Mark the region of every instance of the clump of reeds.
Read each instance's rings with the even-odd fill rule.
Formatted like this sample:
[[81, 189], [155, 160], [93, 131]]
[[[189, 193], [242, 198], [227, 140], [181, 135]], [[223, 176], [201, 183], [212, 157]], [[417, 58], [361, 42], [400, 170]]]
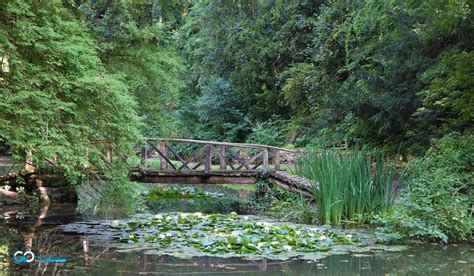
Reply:
[[395, 173], [395, 167], [386, 162], [383, 153], [354, 148], [345, 150], [331, 149], [324, 149], [308, 153], [301, 156], [297, 159], [296, 173], [312, 181], [314, 198], [316, 203], [318, 218], [323, 223], [340, 224], [341, 220], [353, 221], [354, 218], [363, 218], [368, 214], [380, 212], [387, 209], [391, 196], [391, 188]]

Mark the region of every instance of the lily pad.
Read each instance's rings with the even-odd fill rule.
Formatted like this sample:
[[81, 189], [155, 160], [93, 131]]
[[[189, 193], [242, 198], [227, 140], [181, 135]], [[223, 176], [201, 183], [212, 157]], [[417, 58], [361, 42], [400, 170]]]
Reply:
[[311, 227], [307, 225], [277, 222], [253, 216], [241, 216], [233, 213], [229, 215], [213, 214], [207, 215], [199, 213], [164, 213], [156, 215], [139, 216], [129, 220], [104, 221], [91, 225], [85, 232], [84, 223], [78, 223], [81, 227], [73, 225], [62, 226], [62, 231], [84, 232], [92, 235], [91, 242], [96, 241], [102, 245], [109, 237], [108, 244], [125, 251], [138, 250], [144, 250], [149, 254], [164, 254], [183, 257], [204, 256], [231, 257], [242, 257], [248, 259], [258, 259], [262, 258], [277, 259], [286, 259], [296, 257], [307, 259], [317, 259], [332, 254], [342, 254], [350, 252], [366, 252], [372, 249], [385, 250], [384, 246], [367, 246], [368, 235], [364, 233], [347, 232], [340, 229], [333, 229], [325, 227]]

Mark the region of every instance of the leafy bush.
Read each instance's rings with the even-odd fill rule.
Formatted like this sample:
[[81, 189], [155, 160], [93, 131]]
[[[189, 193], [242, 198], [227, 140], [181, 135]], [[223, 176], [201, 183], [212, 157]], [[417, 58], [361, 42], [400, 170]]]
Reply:
[[252, 128], [252, 132], [247, 138], [246, 142], [251, 143], [263, 144], [275, 146], [283, 146], [284, 142], [283, 137], [287, 134], [288, 130], [288, 122], [275, 118], [264, 122], [258, 123]]
[[474, 185], [473, 169], [474, 159], [474, 146], [472, 142], [472, 135], [461, 136], [457, 135], [448, 135], [434, 143], [423, 158], [415, 159], [408, 164], [406, 177], [408, 188], [402, 196], [400, 203], [394, 206], [389, 213], [380, 218], [380, 222], [385, 226], [384, 231], [393, 234], [398, 238], [416, 237], [440, 240], [445, 242], [463, 240], [472, 232], [472, 215], [468, 213], [469, 204], [472, 204], [472, 192]]
[[316, 202], [319, 220], [323, 223], [339, 224], [342, 219], [351, 220], [358, 218], [360, 219], [369, 214], [386, 210], [391, 199], [391, 187], [393, 180], [395, 171], [393, 167], [386, 165], [382, 154], [371, 154], [365, 149], [359, 150], [355, 148], [352, 150], [347, 150], [342, 152], [335, 149], [324, 149], [318, 152], [313, 152], [300, 158], [297, 161], [296, 173], [312, 181], [314, 197]]

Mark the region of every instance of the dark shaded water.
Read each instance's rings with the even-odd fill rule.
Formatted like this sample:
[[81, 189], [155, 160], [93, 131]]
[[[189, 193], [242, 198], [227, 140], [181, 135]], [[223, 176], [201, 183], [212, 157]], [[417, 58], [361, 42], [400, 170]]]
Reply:
[[[49, 275], [53, 274], [86, 275], [132, 275], [136, 274], [151, 275], [187, 274], [268, 275], [382, 275], [390, 274], [415, 275], [474, 275], [474, 248], [469, 244], [451, 245], [447, 246], [430, 244], [413, 245], [407, 250], [399, 252], [372, 252], [368, 254], [357, 254], [335, 255], [314, 261], [294, 260], [277, 261], [273, 260], [264, 260], [252, 261], [235, 258], [200, 257], [188, 259], [181, 259], [168, 256], [147, 255], [142, 252], [119, 252], [113, 248], [91, 245], [87, 236], [66, 234], [55, 230], [55, 226], [82, 220], [84, 219], [75, 213], [75, 205], [56, 205], [35, 214], [17, 208], [10, 210], [3, 208], [1, 213], [3, 217], [0, 224], [0, 252], [4, 257], [0, 266], [4, 273], [13, 275], [28, 274]], [[33, 262], [20, 264], [13, 262], [12, 255], [17, 250], [24, 250], [28, 248], [36, 254], [58, 254], [67, 256], [67, 262], [58, 264]], [[194, 211], [199, 211], [199, 204], [193, 203]], [[183, 201], [174, 206], [187, 206]], [[165, 207], [161, 205], [155, 208], [161, 209]], [[203, 203], [202, 206], [209, 206]]]

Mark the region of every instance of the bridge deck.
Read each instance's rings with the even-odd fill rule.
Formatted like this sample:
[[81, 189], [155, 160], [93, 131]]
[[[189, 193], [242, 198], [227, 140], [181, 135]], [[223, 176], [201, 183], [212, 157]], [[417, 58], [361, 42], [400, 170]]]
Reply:
[[243, 184], [255, 184], [256, 170], [242, 170], [236, 171], [214, 170], [210, 172], [207, 172], [203, 170], [185, 170], [181, 171], [154, 169], [135, 169], [131, 171], [131, 179], [135, 181], [150, 183], [169, 183], [192, 184], [220, 184], [224, 183]]

